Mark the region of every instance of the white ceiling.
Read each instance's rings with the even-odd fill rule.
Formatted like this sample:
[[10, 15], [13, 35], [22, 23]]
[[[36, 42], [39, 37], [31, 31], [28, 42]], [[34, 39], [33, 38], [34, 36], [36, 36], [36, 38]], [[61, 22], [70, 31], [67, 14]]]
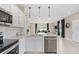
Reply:
[[47, 5], [49, 4], [28, 4], [30, 5], [26, 5], [26, 8], [28, 12], [27, 11], [27, 16], [29, 14], [28, 11], [29, 13], [28, 8], [29, 7], [31, 7], [31, 20], [37, 20], [38, 18], [38, 14], [39, 16], [38, 11], [38, 6], [42, 7], [40, 9], [40, 11], [41, 21], [46, 20], [44, 21], [48, 20], [46, 21], [50, 20], [48, 18], [48, 6], [52, 7], [50, 8], [51, 10], [50, 9], [51, 14], [50, 12], [51, 16], [51, 20], [53, 21], [62, 19], [67, 16], [77, 12], [79, 11], [79, 4], [53, 4]]

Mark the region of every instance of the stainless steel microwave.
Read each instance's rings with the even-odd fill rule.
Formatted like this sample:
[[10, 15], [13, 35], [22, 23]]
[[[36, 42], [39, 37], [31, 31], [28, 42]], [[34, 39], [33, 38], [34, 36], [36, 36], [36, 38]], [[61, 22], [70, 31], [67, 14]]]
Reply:
[[12, 24], [12, 15], [2, 10], [0, 10], [0, 23], [8, 23]]

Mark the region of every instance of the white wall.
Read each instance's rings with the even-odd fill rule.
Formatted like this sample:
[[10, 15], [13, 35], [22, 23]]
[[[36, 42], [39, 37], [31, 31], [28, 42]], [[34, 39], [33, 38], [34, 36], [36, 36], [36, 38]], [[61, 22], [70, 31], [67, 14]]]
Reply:
[[[78, 28], [79, 23], [78, 25], [79, 21], [78, 22], [79, 17], [79, 12], [77, 13], [76, 13], [65, 18], [65, 39], [70, 40], [74, 40], [74, 41], [78, 39], [79, 35], [78, 37], [78, 33], [79, 31], [78, 30], [79, 26]], [[66, 23], [70, 23], [70, 27], [68, 28], [66, 28]]]

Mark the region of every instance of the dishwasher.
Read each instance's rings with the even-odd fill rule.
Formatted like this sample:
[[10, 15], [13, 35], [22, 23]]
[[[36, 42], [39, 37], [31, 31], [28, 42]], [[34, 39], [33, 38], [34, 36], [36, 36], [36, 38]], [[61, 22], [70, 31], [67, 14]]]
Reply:
[[47, 53], [57, 53], [57, 40], [56, 36], [45, 36], [44, 39], [44, 52]]

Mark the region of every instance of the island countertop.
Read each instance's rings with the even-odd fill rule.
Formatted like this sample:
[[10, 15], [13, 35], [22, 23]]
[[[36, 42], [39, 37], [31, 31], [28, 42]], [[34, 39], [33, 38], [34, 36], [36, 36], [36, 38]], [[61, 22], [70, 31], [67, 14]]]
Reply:
[[4, 39], [3, 42], [3, 44], [0, 44], [0, 53], [4, 51], [12, 46], [18, 42], [18, 40], [16, 39]]

